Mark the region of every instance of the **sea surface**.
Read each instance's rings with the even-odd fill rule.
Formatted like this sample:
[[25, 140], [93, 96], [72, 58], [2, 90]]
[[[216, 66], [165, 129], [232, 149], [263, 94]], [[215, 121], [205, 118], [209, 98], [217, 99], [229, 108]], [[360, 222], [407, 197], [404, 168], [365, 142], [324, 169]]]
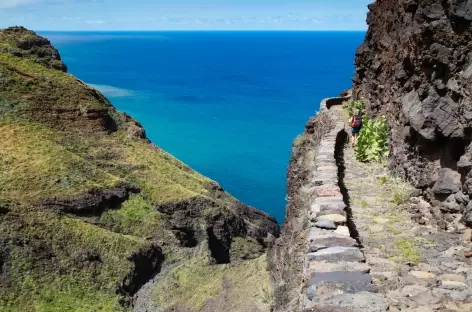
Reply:
[[335, 96], [350, 86], [354, 70], [353, 62], [356, 49], [364, 39], [364, 32], [38, 32], [50, 39], [59, 50], [71, 73], [102, 91], [118, 109], [127, 113], [143, 124], [149, 137], [153, 142], [201, 173], [221, 183], [225, 190], [244, 202], [274, 215], [279, 222], [283, 222], [285, 210], [286, 172], [290, 158], [292, 140], [301, 133], [308, 118], [317, 112], [321, 98]]

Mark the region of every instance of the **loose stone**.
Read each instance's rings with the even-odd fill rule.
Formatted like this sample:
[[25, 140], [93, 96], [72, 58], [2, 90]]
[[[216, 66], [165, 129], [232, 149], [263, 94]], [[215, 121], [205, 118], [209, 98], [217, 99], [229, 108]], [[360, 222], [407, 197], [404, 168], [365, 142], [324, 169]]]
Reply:
[[422, 279], [433, 279], [437, 276], [436, 275], [428, 272], [420, 271], [411, 271], [410, 274], [417, 278]]
[[349, 227], [343, 226], [339, 226], [334, 232], [334, 234], [345, 236], [349, 236], [350, 238], [350, 232], [348, 228]]
[[456, 274], [445, 274], [440, 277], [440, 279], [443, 281], [455, 281], [465, 283], [466, 280], [464, 276]]
[[464, 282], [452, 281], [442, 281], [441, 285], [440, 287], [444, 289], [455, 290], [464, 290], [468, 288], [467, 284], [463, 283]]
[[337, 228], [337, 226], [333, 220], [323, 219], [321, 220], [319, 220], [314, 224], [316, 228], [317, 227], [323, 229], [333, 229], [333, 230]]

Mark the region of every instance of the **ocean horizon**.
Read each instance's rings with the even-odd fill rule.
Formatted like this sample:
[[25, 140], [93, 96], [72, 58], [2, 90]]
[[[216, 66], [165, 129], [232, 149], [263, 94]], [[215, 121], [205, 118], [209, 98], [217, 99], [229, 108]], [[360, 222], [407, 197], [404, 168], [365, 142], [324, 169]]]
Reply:
[[304, 131], [305, 122], [318, 111], [320, 101], [324, 98], [338, 95], [343, 90], [351, 87], [351, 78], [354, 74], [354, 56], [366, 33], [362, 31], [199, 31], [37, 31], [57, 46], [70, 73], [101, 91], [117, 108], [138, 120], [144, 127], [151, 141], [194, 169], [220, 183], [224, 189], [245, 203], [274, 215], [280, 223], [284, 220], [286, 172], [290, 158], [291, 145], [296, 136]]

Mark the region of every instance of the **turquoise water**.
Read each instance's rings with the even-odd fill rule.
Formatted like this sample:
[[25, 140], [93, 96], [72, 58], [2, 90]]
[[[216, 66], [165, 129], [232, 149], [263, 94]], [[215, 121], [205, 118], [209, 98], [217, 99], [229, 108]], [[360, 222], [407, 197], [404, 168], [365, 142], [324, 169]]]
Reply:
[[363, 32], [145, 32], [141, 33], [111, 32], [78, 32], [74, 33], [42, 32], [59, 50], [71, 73], [102, 91], [119, 110], [126, 112], [141, 122], [152, 142], [158, 145], [203, 174], [219, 182], [229, 192], [242, 201], [272, 214], [282, 223], [284, 217], [286, 174], [293, 139], [304, 130], [304, 124], [319, 108], [319, 103], [322, 98], [336, 95], [351, 85], [355, 50], [365, 37]]

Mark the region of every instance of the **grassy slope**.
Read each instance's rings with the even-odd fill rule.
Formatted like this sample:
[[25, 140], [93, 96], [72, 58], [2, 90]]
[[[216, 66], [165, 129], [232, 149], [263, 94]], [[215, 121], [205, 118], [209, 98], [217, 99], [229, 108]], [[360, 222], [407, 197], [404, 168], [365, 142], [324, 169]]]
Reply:
[[[126, 257], [139, 250], [149, 248], [151, 241], [165, 241], [164, 253], [172, 251], [174, 259], [180, 253], [176, 240], [167, 225], [166, 217], [151, 207], [201, 197], [209, 198], [225, 209], [231, 209], [236, 201], [230, 196], [213, 198], [209, 189], [213, 182], [192, 170], [165, 152], [143, 140], [130, 135], [130, 129], [135, 126], [115, 110], [103, 96], [67, 73], [38, 64], [36, 56], [17, 57], [10, 54], [22, 42], [36, 39], [29, 33], [21, 31], [13, 35], [0, 31], [0, 189], [0, 206], [8, 206], [9, 213], [0, 217], [0, 274], [0, 311], [119, 311], [117, 286], [131, 269], [132, 264]], [[110, 188], [121, 182], [133, 183], [142, 190], [140, 194], [134, 195], [117, 210], [106, 211], [94, 223], [76, 216], [60, 214], [46, 210], [39, 203], [46, 198], [79, 195], [89, 190]], [[108, 115], [112, 117], [112, 131], [103, 121]], [[198, 270], [209, 270], [206, 263], [198, 263]], [[225, 272], [230, 267], [219, 267], [217, 271]], [[49, 61], [57, 67], [60, 60]], [[105, 117], [95, 118], [97, 112]]]
[[202, 259], [197, 257], [187, 261], [173, 270], [166, 277], [154, 290], [154, 296], [162, 307], [171, 307], [177, 305], [183, 310], [194, 310], [205, 309], [205, 311], [213, 311], [207, 300], [210, 297], [217, 301], [219, 296], [226, 296], [226, 303], [220, 306], [218, 311], [223, 312], [269, 311], [272, 301], [266, 257], [262, 256], [259, 258], [251, 260], [239, 266], [223, 265], [214, 268], [203, 265]]

